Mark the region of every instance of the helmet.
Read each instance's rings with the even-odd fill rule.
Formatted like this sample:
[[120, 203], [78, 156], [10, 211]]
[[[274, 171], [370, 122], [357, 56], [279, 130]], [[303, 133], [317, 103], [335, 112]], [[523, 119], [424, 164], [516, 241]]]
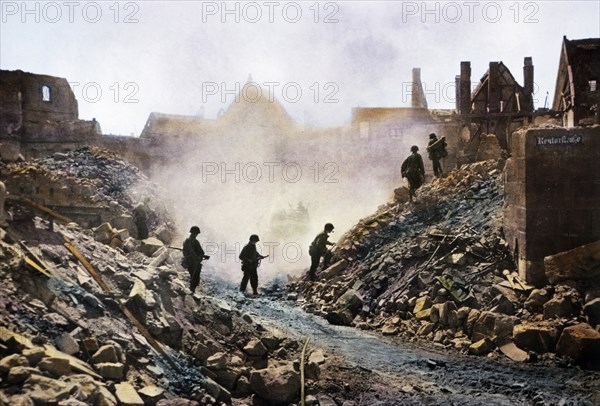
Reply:
[[334, 229], [334, 227], [332, 223], [326, 223], [324, 227], [325, 231], [333, 231]]
[[411, 152], [417, 152], [419, 150], [418, 146], [414, 145], [411, 147]]
[[430, 139], [432, 139], [436, 138], [436, 134], [434, 133], [430, 133], [429, 136]]
[[200, 230], [198, 226], [192, 226], [190, 229], [190, 233], [195, 234], [200, 234]]
[[255, 242], [261, 241], [259, 239], [259, 236], [255, 234], [254, 234], [250, 236], [249, 240]]

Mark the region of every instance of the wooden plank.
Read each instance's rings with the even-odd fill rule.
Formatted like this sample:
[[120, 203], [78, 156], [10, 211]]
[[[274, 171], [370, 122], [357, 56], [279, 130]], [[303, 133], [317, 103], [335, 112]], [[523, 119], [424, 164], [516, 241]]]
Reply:
[[46, 270], [41, 267], [35, 262], [28, 257], [26, 255], [24, 258], [26, 265], [27, 265], [31, 268], [41, 273], [49, 278], [53, 278], [53, 275], [51, 274]]
[[111, 290], [108, 286], [103, 280], [101, 276], [83, 256], [75, 246], [68, 242], [63, 243], [67, 249], [75, 256], [86, 269], [98, 284], [104, 291], [108, 292]]
[[44, 213], [49, 215], [55, 219], [61, 222], [66, 224], [74, 222], [74, 221], [68, 218], [57, 213], [51, 209], [39, 203], [29, 199], [15, 196], [7, 196], [6, 199], [12, 201], [14, 201], [26, 204]]

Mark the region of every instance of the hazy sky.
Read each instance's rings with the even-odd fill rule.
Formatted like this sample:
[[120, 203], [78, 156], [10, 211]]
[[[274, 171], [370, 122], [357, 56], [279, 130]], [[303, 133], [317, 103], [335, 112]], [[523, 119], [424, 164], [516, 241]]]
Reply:
[[598, 1], [468, 1], [446, 2], [380, 1], [295, 2], [279, 1], [252, 2], [168, 1], [99, 2], [76, 1], [39, 2], [1, 1], [0, 68], [66, 77], [71, 83], [79, 103], [80, 118], [99, 120], [105, 133], [139, 135], [149, 113], [153, 111], [189, 115], [203, 112], [206, 118], [214, 118], [221, 108], [226, 108], [249, 76], [280, 101], [295, 120], [301, 123], [329, 126], [349, 124], [352, 106], [406, 106], [410, 104], [409, 87], [412, 67], [420, 67], [429, 105], [433, 108], [452, 108], [454, 104], [454, 78], [463, 60], [472, 61], [472, 80], [476, 83], [485, 72], [490, 61], [503, 61], [521, 84], [523, 57], [531, 55], [535, 67], [536, 107], [543, 107], [547, 91], [552, 101], [562, 36], [572, 39], [600, 37], [600, 6]]

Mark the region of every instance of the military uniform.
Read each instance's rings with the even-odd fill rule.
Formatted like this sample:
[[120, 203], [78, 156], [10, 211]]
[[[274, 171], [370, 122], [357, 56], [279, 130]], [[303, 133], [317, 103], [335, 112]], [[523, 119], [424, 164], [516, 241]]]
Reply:
[[257, 252], [256, 245], [257, 244], [249, 242], [242, 250], [238, 258], [242, 261], [242, 266], [243, 276], [240, 287], [240, 291], [245, 292], [248, 282], [250, 282], [254, 294], [258, 294], [257, 288], [258, 286], [258, 278], [257, 271], [260, 261], [264, 257]]
[[432, 161], [434, 174], [437, 177], [441, 177], [443, 173], [442, 168], [440, 161], [443, 158], [447, 156], [445, 136], [438, 139], [435, 136], [431, 137], [427, 147], [428, 155], [429, 159]]
[[311, 257], [311, 266], [309, 272], [309, 276], [311, 280], [315, 280], [316, 272], [320, 262], [322, 256], [323, 258], [323, 269], [326, 269], [332, 256], [331, 252], [327, 248], [328, 245], [332, 245], [334, 244], [328, 241], [328, 236], [327, 232], [323, 231], [317, 235], [311, 244], [309, 248], [309, 253]]
[[417, 152], [413, 152], [410, 156], [405, 159], [401, 166], [401, 172], [402, 176], [408, 180], [409, 186], [409, 192], [411, 199], [415, 195], [415, 191], [423, 184], [425, 176], [424, 166], [423, 161], [421, 155]]
[[202, 261], [205, 257], [205, 253], [195, 236], [191, 236], [186, 239], [183, 245], [183, 254], [185, 263], [191, 278], [190, 287], [193, 294], [199, 283], [202, 266]]

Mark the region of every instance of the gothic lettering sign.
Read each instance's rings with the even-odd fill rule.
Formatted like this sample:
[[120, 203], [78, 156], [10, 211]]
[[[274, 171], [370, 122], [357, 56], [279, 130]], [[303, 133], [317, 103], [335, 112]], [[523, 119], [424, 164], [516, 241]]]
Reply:
[[536, 141], [536, 146], [541, 146], [564, 145], [574, 145], [583, 144], [583, 135], [579, 134], [572, 135], [550, 136], [539, 136], [535, 137]]

